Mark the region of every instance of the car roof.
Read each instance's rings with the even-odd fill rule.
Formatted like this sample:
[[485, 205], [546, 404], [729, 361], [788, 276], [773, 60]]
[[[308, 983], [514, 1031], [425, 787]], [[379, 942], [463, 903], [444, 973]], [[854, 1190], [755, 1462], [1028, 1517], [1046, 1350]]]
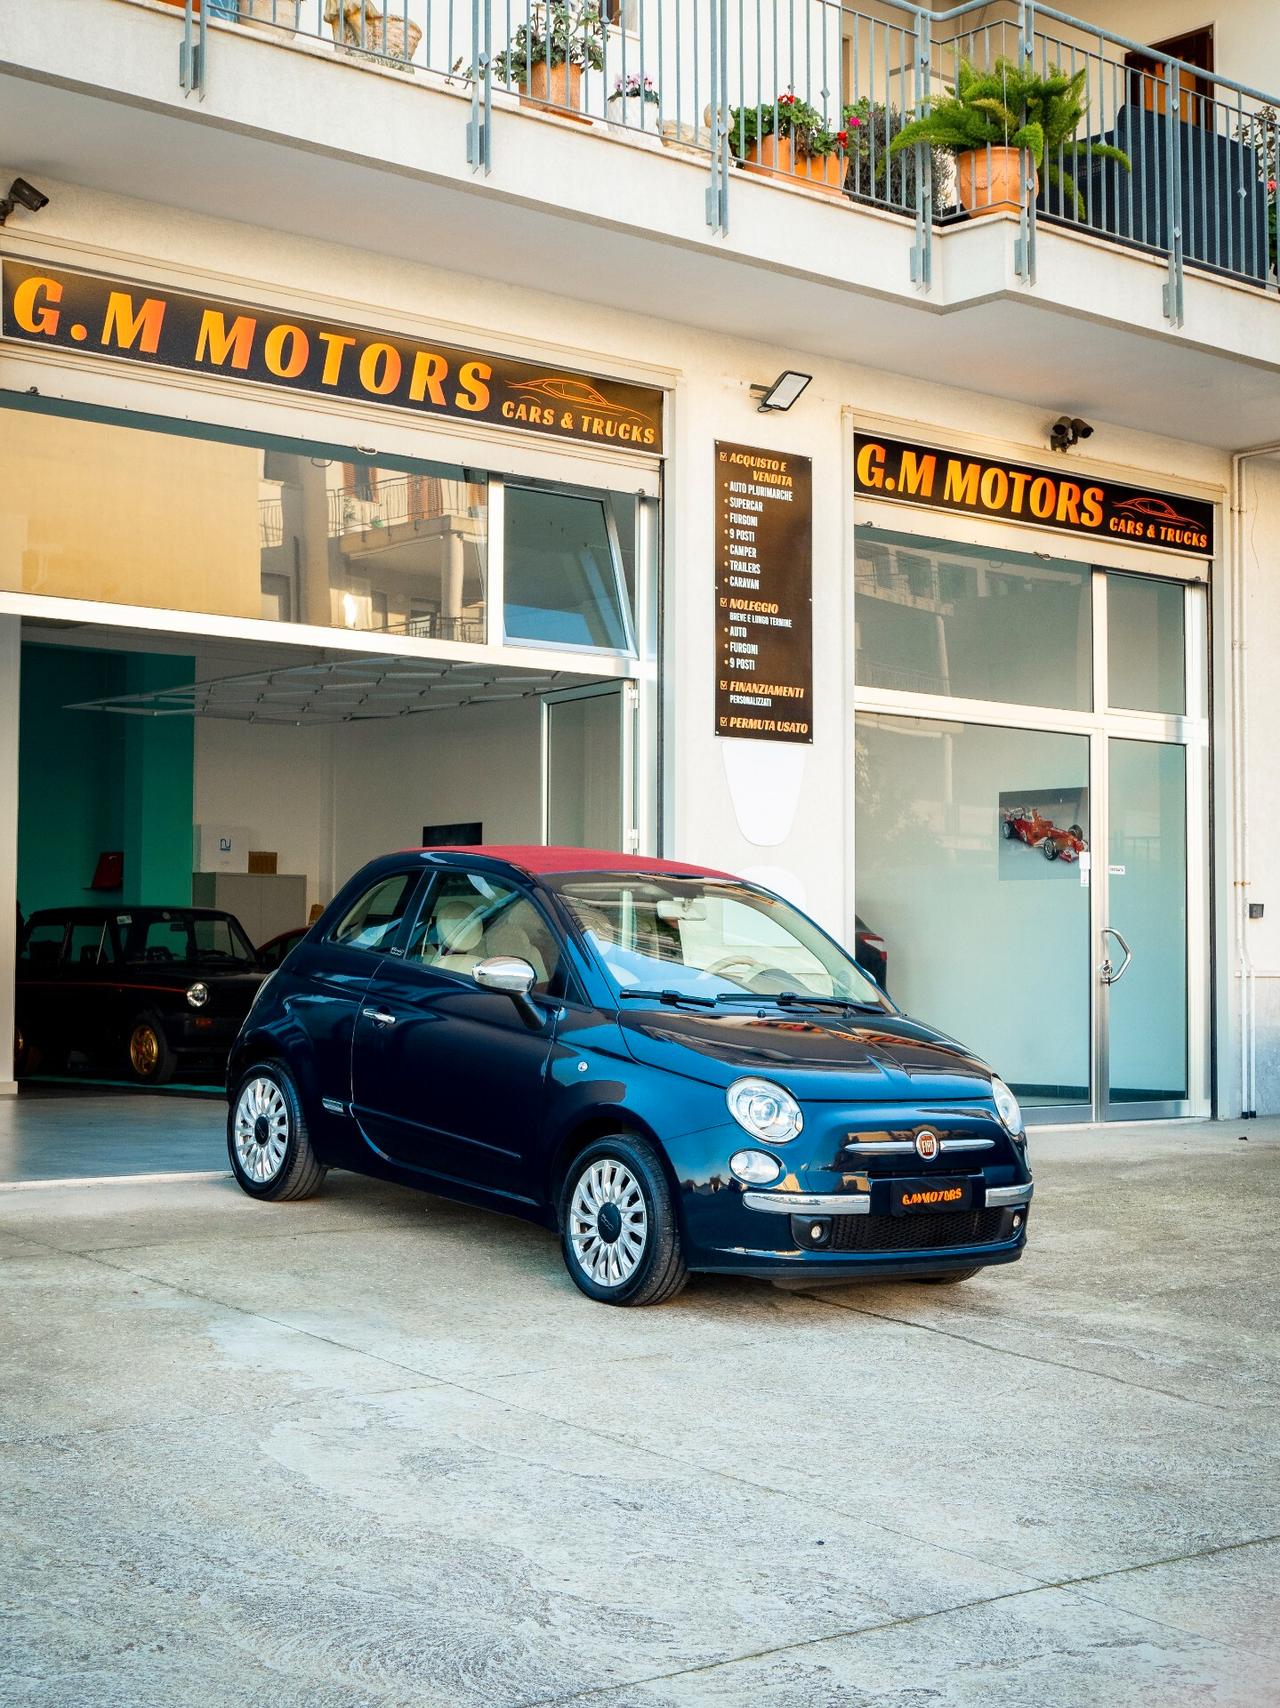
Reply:
[[426, 853], [446, 857], [482, 857], [506, 863], [532, 876], [544, 876], [594, 872], [647, 874], [657, 876], [698, 876], [733, 881], [733, 875], [721, 870], [656, 856], [621, 854], [615, 851], [564, 846], [524, 845], [469, 845], [409, 850], [404, 852]]

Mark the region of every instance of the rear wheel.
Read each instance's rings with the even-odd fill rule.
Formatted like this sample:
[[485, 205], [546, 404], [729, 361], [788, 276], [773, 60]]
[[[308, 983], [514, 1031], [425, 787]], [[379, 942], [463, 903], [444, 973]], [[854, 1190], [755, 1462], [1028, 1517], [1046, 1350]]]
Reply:
[[270, 1201], [293, 1200], [308, 1197], [317, 1192], [328, 1170], [317, 1160], [310, 1141], [306, 1119], [292, 1078], [282, 1066], [273, 1062], [253, 1066], [240, 1080], [230, 1104], [228, 1123], [228, 1153], [237, 1182], [249, 1196]]
[[176, 1065], [176, 1060], [165, 1036], [162, 1025], [154, 1015], [144, 1014], [136, 1017], [130, 1026], [127, 1043], [126, 1064], [131, 1077], [141, 1084], [163, 1084], [172, 1078]]
[[1051, 837], [1046, 837], [1041, 846], [1044, 857], [1050, 861], [1055, 861], [1059, 857], [1060, 849], [1056, 841]]
[[689, 1277], [683, 1260], [679, 1231], [666, 1177], [651, 1144], [630, 1134], [594, 1141], [575, 1159], [568, 1172], [561, 1199], [560, 1212], [563, 1259], [574, 1283], [590, 1298], [607, 1304], [637, 1306], [662, 1303], [678, 1294]]

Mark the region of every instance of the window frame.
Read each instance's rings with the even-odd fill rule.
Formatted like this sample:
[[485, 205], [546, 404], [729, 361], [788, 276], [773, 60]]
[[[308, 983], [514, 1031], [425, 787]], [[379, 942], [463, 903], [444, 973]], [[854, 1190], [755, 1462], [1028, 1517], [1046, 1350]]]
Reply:
[[[327, 948], [358, 953], [379, 959], [403, 957], [406, 937], [406, 922], [416, 917], [420, 894], [430, 887], [433, 874], [425, 874], [409, 865], [382, 874], [374, 883], [359, 891], [354, 900], [345, 906], [321, 938]], [[395, 931], [388, 943], [376, 947], [340, 940], [336, 935], [339, 928], [349, 917], [359, 902], [382, 886], [399, 877], [404, 877], [408, 887], [404, 906]]]
[[[494, 619], [490, 640], [506, 646], [622, 658], [638, 658], [637, 616], [627, 584], [614, 503], [614, 489], [490, 474], [489, 537], [490, 580], [488, 596]], [[506, 495], [510, 489], [599, 503], [604, 519], [614, 589], [626, 643], [623, 647], [513, 635], [507, 630], [507, 581], [508, 559]], [[639, 581], [641, 504], [637, 501], [633, 549]], [[496, 578], [492, 572], [495, 560], [499, 567]], [[495, 487], [500, 493], [496, 507], [494, 501]]]
[[400, 965], [429, 979], [439, 978], [465, 989], [484, 990], [473, 977], [408, 957], [407, 948], [425, 911], [434, 903], [436, 893], [442, 882], [451, 877], [473, 875], [498, 881], [509, 887], [516, 896], [530, 902], [560, 948], [556, 972], [560, 975], [559, 982], [564, 988], [560, 994], [555, 994], [556, 975], [552, 975], [546, 992], [535, 988], [529, 993], [532, 999], [556, 1004], [573, 999], [571, 991], [581, 991], [581, 982], [572, 961], [568, 936], [535, 888], [510, 872], [491, 872], [480, 866], [460, 864], [437, 868], [429, 874], [412, 912], [400, 955]]

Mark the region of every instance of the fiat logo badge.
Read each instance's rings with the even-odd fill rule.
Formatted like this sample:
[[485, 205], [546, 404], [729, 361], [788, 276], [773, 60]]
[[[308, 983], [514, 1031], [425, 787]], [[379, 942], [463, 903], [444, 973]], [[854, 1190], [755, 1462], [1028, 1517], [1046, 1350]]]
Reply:
[[929, 1161], [934, 1160], [940, 1152], [940, 1141], [937, 1134], [930, 1130], [926, 1129], [919, 1132], [915, 1138], [915, 1148], [918, 1155], [922, 1160]]

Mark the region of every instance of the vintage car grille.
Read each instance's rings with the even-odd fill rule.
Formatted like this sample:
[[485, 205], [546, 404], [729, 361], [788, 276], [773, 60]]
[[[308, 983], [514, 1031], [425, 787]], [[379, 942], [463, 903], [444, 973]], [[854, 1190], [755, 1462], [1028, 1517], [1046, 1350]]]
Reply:
[[1006, 1236], [1004, 1209], [996, 1208], [902, 1216], [876, 1215], [861, 1216], [843, 1215], [833, 1217], [830, 1249], [839, 1251], [886, 1252], [972, 1246], [994, 1243]]

